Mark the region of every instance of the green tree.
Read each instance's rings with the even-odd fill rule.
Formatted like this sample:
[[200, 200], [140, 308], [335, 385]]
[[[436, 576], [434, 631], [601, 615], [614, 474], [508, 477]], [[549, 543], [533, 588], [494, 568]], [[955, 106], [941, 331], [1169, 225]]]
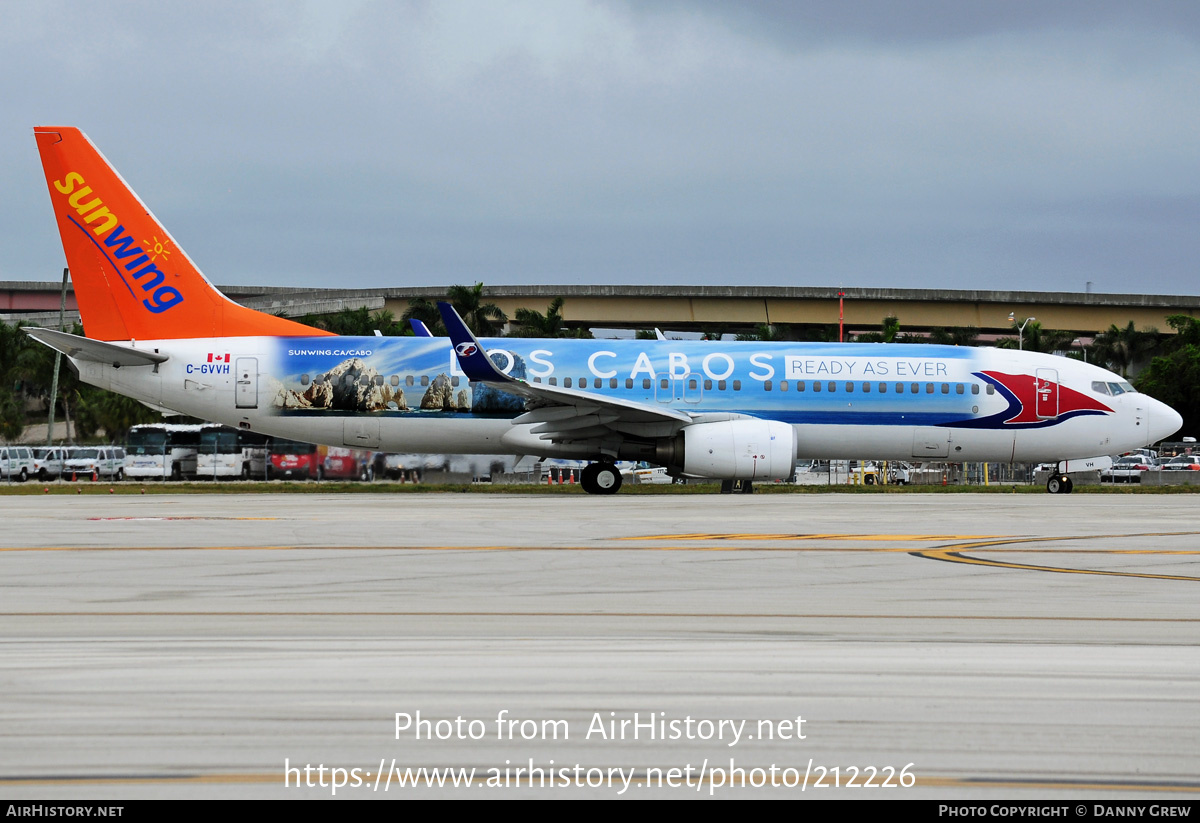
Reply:
[[1013, 337], [999, 339], [996, 344], [997, 348], [1015, 349], [1022, 348], [1026, 351], [1049, 353], [1069, 350], [1076, 337], [1075, 333], [1069, 331], [1044, 329], [1039, 321], [1029, 320], [1026, 324], [1022, 335], [1020, 323], [1012, 323]]
[[737, 335], [736, 339], [740, 341], [753, 341], [776, 342], [784, 340], [785, 336], [782, 331], [772, 324], [758, 324], [753, 332]]
[[483, 300], [483, 292], [484, 284], [480, 282], [471, 287], [455, 285], [448, 289], [447, 298], [471, 331], [479, 337], [495, 337], [507, 321], [507, 316], [497, 305]]
[[1169, 354], [1153, 358], [1137, 377], [1135, 385], [1138, 390], [1174, 408], [1183, 418], [1183, 425], [1180, 434], [1195, 436], [1200, 429], [1200, 344], [1185, 343]]
[[1121, 328], [1114, 324], [1107, 330], [1096, 337], [1092, 349], [1095, 362], [1106, 365], [1111, 370], [1119, 371], [1122, 377], [1126, 377], [1130, 368], [1146, 355], [1158, 344], [1158, 332], [1153, 329], [1137, 330], [1132, 320], [1125, 327]]
[[978, 336], [978, 329], [972, 325], [963, 327], [939, 327], [931, 329], [928, 342], [935, 344], [958, 346], [976, 346]]
[[414, 319], [422, 322], [431, 333], [436, 336], [446, 336], [446, 332], [442, 322], [440, 313], [435, 303], [425, 298], [415, 297], [408, 300], [409, 307], [402, 315], [402, 320], [405, 324]]
[[518, 336], [533, 338], [555, 338], [564, 336], [562, 309], [565, 300], [561, 297], [555, 297], [544, 314], [531, 309], [521, 308], [517, 309], [514, 316], [515, 323], [520, 327]]
[[900, 324], [898, 318], [892, 314], [883, 319], [880, 332], [868, 332], [856, 336], [855, 342], [875, 342], [890, 343], [895, 342], [900, 330]]

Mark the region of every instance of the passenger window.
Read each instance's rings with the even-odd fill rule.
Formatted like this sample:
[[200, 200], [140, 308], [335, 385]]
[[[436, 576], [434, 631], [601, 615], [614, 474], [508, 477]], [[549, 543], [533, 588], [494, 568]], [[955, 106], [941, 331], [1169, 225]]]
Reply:
[[618, 386], [618, 382], [616, 378], [611, 378], [609, 386], [610, 389], [616, 389]]
[[412, 375], [407, 375], [405, 379], [406, 386], [413, 387], [415, 383], [414, 376]]
[[568, 388], [572, 387], [572, 378], [568, 377], [564, 379], [563, 386]]
[[451, 381], [452, 386], [458, 387], [460, 383], [460, 377], [454, 376]]
[[878, 391], [882, 394], [887, 392], [887, 384], [882, 382], [878, 384]]
[[725, 391], [727, 383], [724, 379], [718, 382], [718, 390]]
[[734, 391], [741, 391], [741, 381], [736, 379], [732, 381], [732, 386]]
[[665, 378], [663, 378], [660, 382], [660, 388], [663, 389], [667, 389], [669, 381]]
[[912, 394], [921, 394], [921, 383], [914, 383], [908, 388], [912, 389]]
[[829, 392], [836, 392], [836, 383], [831, 380], [828, 384], [827, 388]]
[[767, 380], [763, 382], [763, 387], [765, 391], [772, 391], [772, 381]]
[[628, 389], [632, 389], [633, 387], [633, 381], [630, 377], [625, 380], [625, 388]]
[[557, 378], [555, 377], [550, 377], [549, 380], [549, 384], [553, 386], [557, 386]]
[[956, 393], [960, 395], [964, 394], [964, 384], [956, 384]]
[[926, 394], [930, 394], [934, 393], [934, 384], [930, 383], [926, 383]]
[[429, 384], [429, 379], [428, 375], [423, 375], [421, 378], [421, 386], [426, 388]]
[[784, 392], [788, 391], [788, 381], [784, 380], [780, 381], [779, 390]]
[[651, 387], [651, 380], [648, 378], [643, 378], [643, 389], [648, 391]]
[[398, 375], [391, 375], [389, 378], [389, 382], [392, 387], [399, 387], [400, 379]]
[[865, 393], [869, 393], [871, 390], [871, 384], [863, 382], [862, 387], [862, 391]]
[[974, 396], [979, 394], [979, 384], [971, 384], [971, 392]]
[[796, 391], [800, 392], [804, 392], [806, 389], [806, 385], [807, 385], [805, 381], [796, 381]]
[[712, 381], [708, 379], [704, 380], [704, 390], [708, 391], [712, 389]]
[[944, 394], [949, 394], [949, 384], [941, 384], [941, 393]]
[[306, 374], [302, 374], [301, 379], [301, 386], [305, 386], [309, 385], [310, 379], [310, 375]]
[[904, 393], [904, 384], [900, 383], [896, 383], [896, 393], [900, 394]]
[[694, 378], [689, 380], [688, 386], [690, 390], [698, 390], [698, 381]]
[[990, 395], [994, 395], [995, 391], [994, 385], [989, 383], [986, 388], [986, 394]]
[[820, 392], [822, 384], [818, 381], [814, 381], [813, 388], [813, 392]]
[[541, 377], [536, 376], [532, 379], [534, 383], [541, 383]]
[[852, 393], [854, 389], [854, 384], [850, 382], [845, 383], [845, 391], [848, 393]]

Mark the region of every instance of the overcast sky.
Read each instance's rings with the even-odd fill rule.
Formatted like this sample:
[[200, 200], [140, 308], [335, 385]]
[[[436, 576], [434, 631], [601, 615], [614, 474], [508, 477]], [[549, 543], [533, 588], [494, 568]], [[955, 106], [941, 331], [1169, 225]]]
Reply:
[[1127, 293], [1200, 294], [1200, 2], [935, 1], [549, 0], [542, 2], [19, 2], [0, 0], [0, 191], [0, 280], [55, 280], [65, 265], [32, 133], [35, 124], [83, 128], [213, 282], [327, 287], [552, 283], [733, 284], [1018, 289]]

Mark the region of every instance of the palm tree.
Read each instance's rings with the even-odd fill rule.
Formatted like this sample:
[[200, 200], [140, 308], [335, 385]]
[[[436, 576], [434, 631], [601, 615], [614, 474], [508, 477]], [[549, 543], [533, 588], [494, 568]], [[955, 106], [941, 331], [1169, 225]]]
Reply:
[[447, 293], [448, 300], [474, 334], [483, 337], [496, 336], [508, 318], [496, 304], [483, 302], [483, 283], [479, 282], [472, 287], [457, 285], [451, 286]]
[[966, 327], [934, 328], [930, 330], [929, 342], [943, 345], [964, 346], [972, 346], [976, 345], [978, 334], [977, 328], [973, 326], [964, 326]]
[[1109, 368], [1119, 370], [1122, 377], [1126, 377], [1129, 368], [1157, 343], [1157, 331], [1152, 329], [1138, 331], [1132, 320], [1122, 329], [1114, 324], [1106, 331], [1097, 336], [1093, 345], [1096, 361], [1105, 363]]
[[999, 339], [996, 344], [996, 348], [1022, 348], [1027, 351], [1049, 353], [1068, 350], [1076, 337], [1075, 333], [1070, 331], [1044, 329], [1039, 321], [1030, 319], [1026, 322], [1023, 334], [1021, 332], [1021, 325], [1013, 321], [1012, 330], [1017, 336]]
[[555, 338], [564, 336], [563, 323], [564, 319], [561, 313], [565, 300], [560, 296], [552, 301], [544, 315], [534, 310], [522, 308], [518, 308], [515, 313], [515, 323], [520, 326], [520, 336], [534, 338]]
[[889, 315], [882, 320], [880, 332], [868, 332], [855, 336], [855, 342], [874, 342], [891, 343], [895, 341], [900, 329], [900, 325], [897, 317], [893, 315]]
[[446, 334], [439, 312], [435, 303], [425, 298], [415, 297], [409, 299], [409, 308], [402, 314], [402, 321], [406, 323], [414, 319], [421, 321], [430, 331], [435, 336], [445, 336]]

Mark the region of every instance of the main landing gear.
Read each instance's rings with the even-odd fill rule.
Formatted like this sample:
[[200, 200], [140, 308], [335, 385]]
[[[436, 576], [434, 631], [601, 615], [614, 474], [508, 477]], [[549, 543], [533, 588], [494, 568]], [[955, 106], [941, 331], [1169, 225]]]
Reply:
[[599, 462], [590, 464], [582, 470], [580, 483], [584, 491], [590, 494], [615, 494], [620, 488], [622, 484], [621, 474], [615, 465], [609, 463]]
[[1060, 473], [1055, 473], [1050, 476], [1047, 482], [1047, 492], [1053, 494], [1067, 494], [1071, 492], [1073, 488], [1073, 483], [1068, 475]]

